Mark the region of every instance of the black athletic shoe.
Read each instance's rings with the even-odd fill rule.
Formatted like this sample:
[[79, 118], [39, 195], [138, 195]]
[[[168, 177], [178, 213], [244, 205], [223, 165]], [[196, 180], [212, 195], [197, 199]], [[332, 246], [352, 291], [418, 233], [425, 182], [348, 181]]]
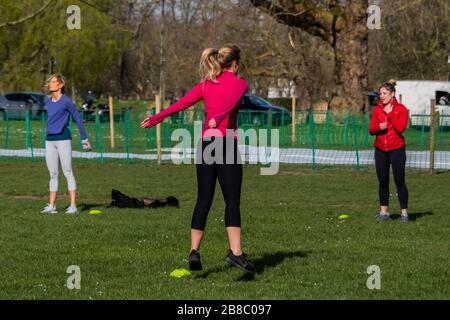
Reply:
[[195, 271], [203, 270], [202, 269], [202, 267], [200, 259], [200, 255], [198, 251], [196, 250], [191, 250], [190, 254], [189, 255], [189, 260], [188, 258], [190, 270]]
[[246, 256], [244, 253], [238, 256], [234, 255], [230, 249], [229, 254], [225, 257], [225, 261], [235, 266], [243, 271], [248, 272], [254, 272], [255, 268], [253, 264], [249, 262], [246, 258]]

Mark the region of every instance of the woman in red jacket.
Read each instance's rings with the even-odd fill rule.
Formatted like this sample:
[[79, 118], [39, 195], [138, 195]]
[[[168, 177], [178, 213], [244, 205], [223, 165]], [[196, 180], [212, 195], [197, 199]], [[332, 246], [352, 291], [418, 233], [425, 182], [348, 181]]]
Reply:
[[375, 163], [377, 175], [379, 182], [379, 189], [380, 211], [376, 216], [378, 220], [389, 220], [390, 216], [388, 208], [389, 202], [389, 177], [390, 165], [392, 165], [394, 179], [397, 189], [398, 196], [401, 208], [401, 221], [408, 222], [408, 191], [405, 181], [405, 166], [406, 162], [405, 141], [403, 134], [407, 126], [408, 120], [408, 111], [406, 107], [398, 102], [395, 97], [396, 89], [395, 91], [396, 81], [391, 79], [380, 87], [380, 101], [373, 111], [369, 129], [369, 134], [376, 135], [375, 144]]
[[[195, 104], [200, 100], [204, 100], [205, 108], [205, 120], [200, 141], [197, 150], [196, 166], [198, 187], [196, 205], [193, 213], [191, 225], [191, 250], [189, 254], [189, 264], [191, 270], [202, 270], [199, 251], [201, 242], [203, 238], [207, 218], [214, 196], [216, 179], [220, 184], [225, 202], [225, 224], [229, 242], [229, 251], [224, 260], [244, 271], [253, 272], [255, 267], [246, 258], [241, 249], [241, 232], [240, 199], [242, 180], [242, 165], [237, 145], [237, 130], [236, 121], [239, 110], [239, 104], [248, 87], [245, 81], [236, 76], [239, 68], [240, 52], [239, 48], [233, 45], [228, 45], [219, 50], [211, 48], [203, 50], [200, 66], [203, 79], [194, 88], [178, 101], [159, 113], [144, 120], [141, 124], [141, 128], [151, 128], [168, 117]], [[208, 154], [212, 149], [215, 154]]]

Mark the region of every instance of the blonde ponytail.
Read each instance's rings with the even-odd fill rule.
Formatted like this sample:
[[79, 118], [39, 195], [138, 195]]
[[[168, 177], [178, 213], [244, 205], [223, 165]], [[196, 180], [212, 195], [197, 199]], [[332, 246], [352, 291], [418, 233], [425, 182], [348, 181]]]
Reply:
[[240, 58], [240, 49], [235, 45], [230, 44], [223, 47], [219, 50], [212, 48], [208, 48], [204, 50], [201, 57], [200, 66], [200, 73], [202, 81], [206, 81], [209, 80], [215, 82], [217, 77], [221, 74], [223, 69], [229, 68], [232, 66], [232, 62], [235, 61], [239, 64]]
[[200, 65], [200, 75], [203, 81], [211, 80], [211, 81], [215, 82], [217, 77], [222, 71], [222, 66], [218, 59], [219, 50], [212, 48], [208, 48], [203, 51], [201, 58]]

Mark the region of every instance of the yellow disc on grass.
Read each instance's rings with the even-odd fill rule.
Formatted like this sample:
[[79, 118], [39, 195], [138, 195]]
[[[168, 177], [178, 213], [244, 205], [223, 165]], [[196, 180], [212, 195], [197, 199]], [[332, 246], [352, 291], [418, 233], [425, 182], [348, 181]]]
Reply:
[[191, 275], [191, 272], [186, 269], [176, 269], [170, 273], [171, 278], [172, 277], [179, 278], [189, 276]]

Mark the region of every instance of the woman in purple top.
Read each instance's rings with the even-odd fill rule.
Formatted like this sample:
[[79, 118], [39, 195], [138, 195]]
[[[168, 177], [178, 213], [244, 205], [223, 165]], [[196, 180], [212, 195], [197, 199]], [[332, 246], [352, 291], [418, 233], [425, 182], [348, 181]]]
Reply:
[[48, 90], [52, 93], [51, 97], [47, 99], [45, 106], [47, 113], [46, 148], [46, 161], [50, 176], [50, 203], [40, 212], [46, 214], [58, 213], [55, 202], [58, 189], [59, 161], [67, 181], [71, 204], [65, 212], [69, 214], [74, 214], [78, 212], [76, 204], [76, 182], [72, 170], [72, 158], [71, 135], [68, 125], [70, 114], [78, 126], [82, 142], [83, 150], [88, 151], [92, 149], [87, 138], [86, 131], [74, 104], [69, 97], [64, 95], [65, 79], [61, 74], [54, 74], [47, 80]]

